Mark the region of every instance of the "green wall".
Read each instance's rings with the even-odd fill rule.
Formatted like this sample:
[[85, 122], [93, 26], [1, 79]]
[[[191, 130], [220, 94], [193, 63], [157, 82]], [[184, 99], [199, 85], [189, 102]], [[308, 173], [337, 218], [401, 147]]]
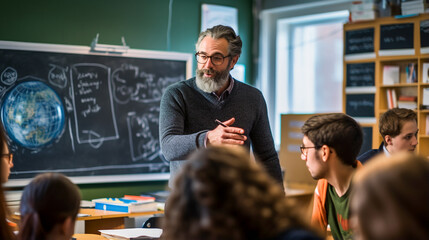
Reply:
[[[243, 42], [243, 50], [239, 63], [246, 65], [246, 79], [251, 80], [252, 76], [251, 52], [252, 48], [253, 21], [251, 0], [204, 0], [172, 0], [172, 6], [170, 42], [167, 42], [167, 31], [170, 0], [46, 0], [42, 1], [6, 0], [1, 3], [0, 26], [0, 40], [46, 43], [88, 46], [99, 32], [99, 43], [121, 45], [121, 36], [124, 36], [127, 44], [132, 48], [137, 49], [194, 53], [194, 46], [200, 30], [200, 11], [202, 3], [216, 4], [238, 8], [239, 22], [239, 32]], [[153, 181], [151, 182], [144, 182], [93, 184], [87, 184], [79, 185], [82, 191], [83, 199], [111, 196], [120, 196], [124, 194], [138, 194], [144, 191], [162, 190], [166, 188], [167, 181]]]

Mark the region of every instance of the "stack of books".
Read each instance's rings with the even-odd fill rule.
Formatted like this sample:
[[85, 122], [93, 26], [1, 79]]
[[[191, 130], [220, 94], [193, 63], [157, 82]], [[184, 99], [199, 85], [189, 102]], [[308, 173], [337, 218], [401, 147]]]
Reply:
[[122, 198], [106, 198], [94, 199], [91, 201], [95, 203], [95, 209], [111, 211], [125, 212], [130, 213], [136, 212], [140, 212], [157, 211], [158, 209], [158, 203], [156, 202], [154, 197], [134, 196], [126, 195]]
[[426, 12], [428, 12], [428, 4], [426, 0], [414, 0], [410, 1], [403, 1], [401, 4], [401, 14], [403, 15], [418, 14]]
[[379, 14], [378, 7], [378, 3], [377, 5], [376, 1], [367, 0], [365, 1], [353, 1], [350, 7], [350, 22], [356, 22], [360, 21], [373, 20], [377, 18]]
[[405, 108], [413, 110], [417, 109], [417, 96], [400, 96], [398, 100], [398, 107], [401, 108]]

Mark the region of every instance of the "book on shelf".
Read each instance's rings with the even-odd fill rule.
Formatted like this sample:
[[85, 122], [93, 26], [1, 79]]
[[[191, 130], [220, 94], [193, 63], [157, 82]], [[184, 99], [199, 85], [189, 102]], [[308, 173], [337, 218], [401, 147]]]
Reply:
[[407, 78], [406, 82], [409, 83], [413, 83], [417, 82], [417, 67], [416, 63], [409, 63], [406, 67], [406, 72]]
[[429, 109], [429, 88], [423, 88], [422, 91], [422, 108], [425, 109]]
[[158, 228], [126, 228], [124, 229], [117, 229], [99, 230], [100, 234], [104, 237], [108, 239], [122, 240], [126, 240], [155, 239], [159, 239], [162, 233], [162, 229]]
[[392, 109], [398, 107], [397, 102], [396, 96], [396, 92], [395, 89], [389, 89], [385, 90], [388, 92], [386, 93], [387, 97], [388, 109]]
[[429, 63], [423, 63], [422, 76], [422, 82], [425, 83], [429, 83]]
[[398, 66], [394, 66], [387, 65], [383, 66], [383, 84], [386, 85], [390, 85], [399, 83], [400, 71], [400, 67]]
[[417, 96], [399, 96], [397, 103], [397, 105], [399, 108], [403, 108], [412, 109], [412, 110], [417, 109]]

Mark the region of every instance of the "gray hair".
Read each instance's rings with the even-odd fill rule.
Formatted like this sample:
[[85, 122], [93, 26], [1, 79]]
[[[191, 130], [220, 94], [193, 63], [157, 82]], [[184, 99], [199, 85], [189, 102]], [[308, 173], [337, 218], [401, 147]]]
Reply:
[[206, 36], [210, 36], [214, 39], [219, 39], [223, 38], [227, 40], [229, 46], [228, 47], [229, 54], [233, 57], [241, 54], [242, 42], [240, 36], [236, 35], [235, 31], [230, 27], [228, 26], [218, 25], [211, 28], [209, 28], [205, 31], [200, 33], [198, 40], [196, 44], [196, 51], [198, 51], [201, 42]]

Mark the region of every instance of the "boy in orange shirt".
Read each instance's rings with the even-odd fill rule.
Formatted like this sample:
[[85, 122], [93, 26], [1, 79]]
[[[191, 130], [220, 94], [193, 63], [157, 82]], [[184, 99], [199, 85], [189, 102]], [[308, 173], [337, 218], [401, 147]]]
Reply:
[[355, 120], [343, 113], [315, 115], [307, 120], [301, 130], [304, 135], [301, 147], [301, 158], [305, 161], [312, 177], [318, 181], [314, 196], [314, 202], [312, 218], [312, 223], [325, 232], [329, 223], [334, 239], [353, 239], [349, 225], [349, 197], [351, 189], [351, 181], [357, 167], [361, 165], [356, 159], [361, 147], [363, 140], [363, 134], [360, 126]]

